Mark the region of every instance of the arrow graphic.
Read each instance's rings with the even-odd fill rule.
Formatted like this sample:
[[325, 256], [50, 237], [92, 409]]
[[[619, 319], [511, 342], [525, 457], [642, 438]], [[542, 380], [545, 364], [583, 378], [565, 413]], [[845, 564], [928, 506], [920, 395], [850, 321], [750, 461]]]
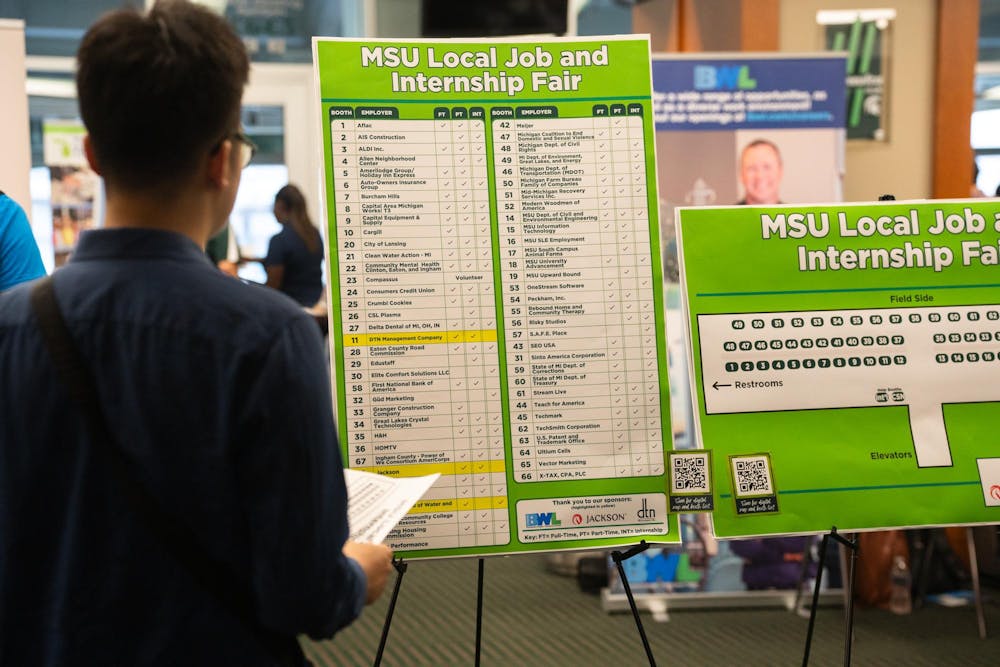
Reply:
[[729, 384], [720, 384], [716, 381], [712, 384], [713, 388], [717, 390], [721, 387], [729, 387], [733, 385]]

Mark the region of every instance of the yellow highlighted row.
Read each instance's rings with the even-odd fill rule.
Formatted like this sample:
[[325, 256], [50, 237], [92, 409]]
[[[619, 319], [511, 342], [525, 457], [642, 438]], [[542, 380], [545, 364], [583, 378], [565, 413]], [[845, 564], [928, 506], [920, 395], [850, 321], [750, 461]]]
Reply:
[[460, 330], [460, 331], [404, 333], [368, 334], [347, 334], [343, 335], [344, 347], [383, 345], [406, 345], [487, 342], [497, 342], [497, 330]]
[[507, 509], [507, 496], [487, 496], [489, 497], [433, 499], [421, 501], [414, 505], [410, 512], [411, 514], [447, 512], [489, 509]]
[[395, 478], [423, 476], [438, 473], [445, 475], [458, 475], [482, 473], [505, 473], [505, 460], [486, 460], [484, 461], [401, 465], [395, 466], [378, 466], [360, 467], [355, 469]]

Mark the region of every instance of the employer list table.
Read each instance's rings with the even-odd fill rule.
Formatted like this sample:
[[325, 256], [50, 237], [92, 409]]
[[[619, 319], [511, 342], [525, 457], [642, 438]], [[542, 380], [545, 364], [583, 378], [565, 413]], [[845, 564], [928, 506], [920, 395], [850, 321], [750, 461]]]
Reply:
[[515, 480], [521, 482], [642, 476], [663, 474], [663, 460], [653, 281], [651, 266], [645, 147], [640, 104], [594, 105], [592, 117], [561, 118], [556, 106], [532, 106], [492, 109], [504, 325]]
[[337, 233], [349, 465], [382, 473], [408, 476], [440, 472], [442, 476], [416, 510], [395, 530], [395, 548], [450, 547], [502, 544], [509, 542], [506, 483], [487, 165], [485, 161], [485, 112], [481, 109], [452, 108], [436, 110], [431, 120], [401, 120], [393, 107], [332, 108], [331, 131], [337, 214]]

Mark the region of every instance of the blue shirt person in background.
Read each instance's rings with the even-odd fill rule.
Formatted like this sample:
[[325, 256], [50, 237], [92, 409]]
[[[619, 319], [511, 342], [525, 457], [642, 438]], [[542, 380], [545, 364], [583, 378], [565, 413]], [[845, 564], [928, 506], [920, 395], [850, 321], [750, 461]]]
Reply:
[[[204, 253], [206, 241], [226, 223], [252, 146], [240, 130], [240, 104], [250, 65], [241, 40], [221, 17], [185, 0], [160, 0], [145, 15], [128, 8], [104, 15], [81, 39], [76, 77], [88, 162], [105, 179], [107, 202], [105, 229], [84, 232], [70, 262], [53, 275], [56, 301], [93, 384], [110, 442], [98, 442], [51, 360], [28, 300], [34, 285], [20, 285], [0, 295], [0, 615], [0, 665], [221, 665], [260, 666], [277, 664], [274, 638], [280, 640], [281, 664], [307, 665], [295, 636], [331, 637], [381, 594], [392, 565], [388, 547], [347, 541], [346, 491], [319, 331], [304, 311], [278, 295], [231, 279], [214, 268]], [[144, 489], [161, 511], [189, 530], [205, 556], [233, 575], [252, 618], [243, 614], [174, 552], [123, 490], [127, 483], [110, 468], [106, 447], [118, 448], [128, 477]]]
[[306, 308], [314, 306], [322, 294], [322, 269], [323, 252], [321, 235], [309, 217], [304, 196], [296, 186], [289, 184], [280, 189], [276, 195], [273, 210], [275, 217], [283, 226], [283, 230], [270, 239], [267, 255], [263, 261], [267, 274], [266, 286], [279, 290]]
[[5, 194], [0, 191], [0, 292], [21, 283], [30, 281], [46, 275], [38, 248], [34, 239], [30, 225], [22, 208]]

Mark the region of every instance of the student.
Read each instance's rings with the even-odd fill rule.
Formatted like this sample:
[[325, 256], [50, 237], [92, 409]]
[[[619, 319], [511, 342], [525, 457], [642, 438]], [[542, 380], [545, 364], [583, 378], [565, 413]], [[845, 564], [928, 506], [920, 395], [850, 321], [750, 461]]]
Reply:
[[[306, 313], [283, 298], [232, 279], [215, 269], [204, 253], [205, 242], [225, 224], [251, 151], [238, 119], [249, 64], [241, 40], [222, 18], [191, 2], [163, 0], [143, 15], [131, 8], [108, 13], [88, 30], [80, 44], [76, 79], [88, 161], [106, 181], [106, 228], [84, 232], [70, 262], [51, 278], [0, 294], [0, 623], [0, 665], [306, 665], [295, 636], [327, 637], [354, 620], [382, 591], [391, 568], [390, 549], [348, 542], [345, 486], [319, 332]], [[67, 360], [45, 336], [57, 331], [51, 307], [65, 320], [68, 342], [61, 349], [78, 353], [83, 376], [70, 381]]]
[[746, 146], [741, 153], [740, 164], [740, 180], [745, 193], [744, 198], [737, 204], [759, 206], [781, 204], [779, 191], [783, 174], [782, 158], [777, 146], [772, 142], [765, 139], [757, 139]]
[[273, 211], [275, 217], [283, 227], [282, 231], [271, 238], [267, 255], [263, 261], [267, 274], [266, 286], [279, 290], [306, 308], [315, 307], [322, 294], [322, 264], [323, 256], [322, 241], [319, 231], [309, 217], [304, 196], [296, 186], [290, 184], [281, 188], [275, 196]]
[[45, 275], [44, 267], [27, 218], [22, 208], [0, 190], [0, 292], [21, 283], [33, 280]]

